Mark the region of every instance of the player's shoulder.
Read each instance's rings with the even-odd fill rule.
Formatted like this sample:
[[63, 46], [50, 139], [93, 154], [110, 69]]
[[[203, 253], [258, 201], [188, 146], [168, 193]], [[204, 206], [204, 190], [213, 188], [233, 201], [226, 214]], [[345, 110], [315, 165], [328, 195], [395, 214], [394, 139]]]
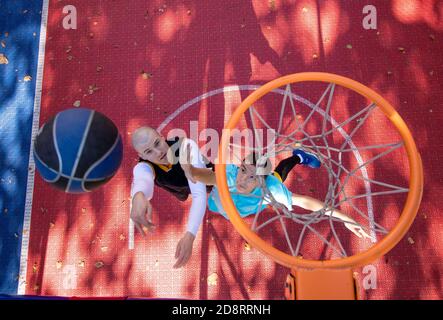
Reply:
[[266, 180], [266, 185], [269, 187], [279, 187], [284, 185], [279, 175], [277, 173], [277, 176], [273, 174], [267, 176], [265, 182]]
[[232, 179], [234, 182], [238, 174], [239, 167], [233, 164], [227, 164], [226, 167], [226, 175], [229, 181], [229, 179]]
[[181, 139], [181, 143], [180, 146], [181, 150], [189, 145], [191, 148], [192, 149], [197, 148], [198, 150], [198, 146], [196, 142], [192, 139], [185, 137]]
[[154, 175], [155, 173], [154, 169], [150, 163], [144, 162], [140, 162], [136, 164], [133, 169], [133, 173], [134, 177], [139, 177], [147, 174], [150, 175]]
[[234, 164], [226, 164], [226, 172], [236, 172], [234, 173], [238, 172], [239, 167]]

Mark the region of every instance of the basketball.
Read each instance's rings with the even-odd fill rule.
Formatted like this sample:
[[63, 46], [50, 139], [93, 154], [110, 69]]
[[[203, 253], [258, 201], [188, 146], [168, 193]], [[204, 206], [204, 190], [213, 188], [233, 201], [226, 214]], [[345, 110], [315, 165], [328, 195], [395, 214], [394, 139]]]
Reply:
[[40, 127], [34, 142], [33, 151], [36, 167], [42, 178], [53, 186], [68, 193], [80, 193], [89, 192], [103, 185], [112, 179], [121, 164], [123, 153], [122, 139], [115, 124], [102, 113], [86, 108], [72, 108], [60, 112]]

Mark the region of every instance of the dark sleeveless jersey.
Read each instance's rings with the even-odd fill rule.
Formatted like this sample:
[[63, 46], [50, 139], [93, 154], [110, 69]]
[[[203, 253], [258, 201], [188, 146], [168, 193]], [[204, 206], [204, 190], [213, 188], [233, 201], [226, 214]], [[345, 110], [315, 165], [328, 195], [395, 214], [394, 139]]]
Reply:
[[[169, 166], [159, 165], [143, 159], [139, 158], [139, 162], [143, 162], [147, 163], [151, 166], [155, 173], [154, 183], [158, 186], [171, 193], [181, 201], [185, 201], [188, 197], [191, 192], [189, 187], [187, 178], [178, 161], [180, 146], [183, 140], [176, 137], [172, 140], [166, 140], [167, 144], [171, 147], [176, 150], [174, 155], [177, 160], [175, 164]], [[215, 166], [208, 161], [205, 161], [207, 168], [212, 168]], [[207, 186], [207, 190], [209, 193], [212, 189], [212, 186]], [[173, 145], [177, 143], [174, 147]]]

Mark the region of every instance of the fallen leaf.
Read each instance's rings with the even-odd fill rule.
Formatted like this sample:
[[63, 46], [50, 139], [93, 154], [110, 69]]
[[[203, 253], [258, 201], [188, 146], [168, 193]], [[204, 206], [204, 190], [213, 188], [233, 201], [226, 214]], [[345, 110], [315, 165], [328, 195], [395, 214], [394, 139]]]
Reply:
[[120, 234], [119, 239], [122, 241], [124, 241], [126, 238], [124, 234]]
[[408, 241], [410, 244], [414, 244], [416, 242], [411, 238], [413, 237], [408, 237]]
[[152, 73], [148, 73], [143, 70], [142, 69], [141, 74], [143, 78], [144, 79], [148, 79], [152, 78], [153, 74], [152, 76]]
[[303, 7], [302, 10], [302, 12], [308, 12], [308, 9], [305, 7]]
[[99, 64], [96, 68], [97, 73], [98, 72], [101, 72], [103, 69], [104, 68], [100, 65]]
[[31, 81], [32, 79], [32, 77], [28, 75], [27, 74], [24, 78], [24, 81], [27, 82]]
[[85, 261], [84, 260], [80, 260], [78, 263], [79, 268], [80, 267], [84, 267], [85, 265]]
[[99, 90], [99, 89], [94, 83], [92, 86], [91, 84], [88, 88], [88, 92], [90, 95]]
[[249, 243], [245, 242], [244, 246], [245, 250], [250, 251], [251, 249], [251, 245], [250, 247]]
[[318, 57], [318, 55], [317, 54], [313, 54], [312, 58], [313, 56], [313, 59], [317, 59]]
[[52, 228], [56, 225], [52, 222], [49, 223], [50, 228]]
[[82, 208], [82, 213], [85, 214], [86, 212], [86, 208]]
[[276, 0], [270, 0], [269, 3], [269, 8], [271, 12], [276, 10], [275, 1]]
[[159, 264], [159, 261], [157, 259], [155, 262], [155, 266], [156, 268]]
[[7, 58], [4, 54], [0, 53], [0, 64], [8, 64], [9, 62]]
[[0, 43], [3, 48], [7, 47], [6, 46], [6, 42], [5, 41], [1, 41]]
[[398, 49], [400, 52], [405, 53], [405, 48], [403, 47], [398, 47]]
[[102, 252], [106, 252], [108, 249], [108, 247], [106, 246], [102, 246], [101, 249]]
[[76, 100], [73, 104], [74, 107], [80, 107], [81, 103], [80, 100]]
[[348, 49], [352, 49], [353, 48], [351, 44], [347, 44], [346, 47]]
[[99, 269], [103, 267], [104, 265], [105, 264], [101, 261], [97, 261], [95, 264], [95, 268]]
[[36, 273], [38, 270], [38, 265], [39, 264], [35, 263], [33, 265], [33, 273]]
[[211, 286], [215, 286], [217, 285], [218, 275], [216, 273], [212, 273], [212, 274], [208, 276], [207, 281], [208, 285]]
[[62, 260], [61, 262], [60, 260], [56, 262], [56, 268], [59, 269], [63, 266]]

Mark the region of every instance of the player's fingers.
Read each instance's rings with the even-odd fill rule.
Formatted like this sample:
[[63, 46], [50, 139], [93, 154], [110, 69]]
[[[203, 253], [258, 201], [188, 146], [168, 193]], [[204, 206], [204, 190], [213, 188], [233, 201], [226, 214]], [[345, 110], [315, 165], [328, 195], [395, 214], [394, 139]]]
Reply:
[[357, 236], [360, 238], [361, 238], [361, 235], [358, 229], [352, 228], [352, 232]]
[[365, 238], [370, 236], [364, 231], [365, 230], [361, 227], [357, 227], [359, 228], [357, 229], [359, 233], [361, 236], [361, 237]]
[[189, 260], [191, 256], [190, 252], [189, 254], [188, 252], [183, 258], [181, 266], [184, 266]]
[[190, 255], [186, 253], [184, 253], [177, 262], [176, 264], [176, 268], [180, 268], [184, 266], [186, 264], [190, 257]]
[[140, 224], [141, 223], [136, 222], [134, 223], [138, 231], [144, 236], [146, 235], [143, 229]]
[[370, 235], [368, 234], [364, 231], [362, 231], [364, 236], [369, 239], [374, 240], [374, 238]]
[[183, 255], [180, 255], [177, 260], [173, 267], [174, 268], [180, 268], [182, 265], [183, 259]]
[[181, 249], [181, 241], [180, 241], [177, 246], [176, 249], [175, 256], [176, 260], [180, 255], [182, 250]]
[[155, 231], [156, 227], [156, 225], [151, 223], [150, 222], [148, 227], [147, 227], [149, 232], [153, 233]]

